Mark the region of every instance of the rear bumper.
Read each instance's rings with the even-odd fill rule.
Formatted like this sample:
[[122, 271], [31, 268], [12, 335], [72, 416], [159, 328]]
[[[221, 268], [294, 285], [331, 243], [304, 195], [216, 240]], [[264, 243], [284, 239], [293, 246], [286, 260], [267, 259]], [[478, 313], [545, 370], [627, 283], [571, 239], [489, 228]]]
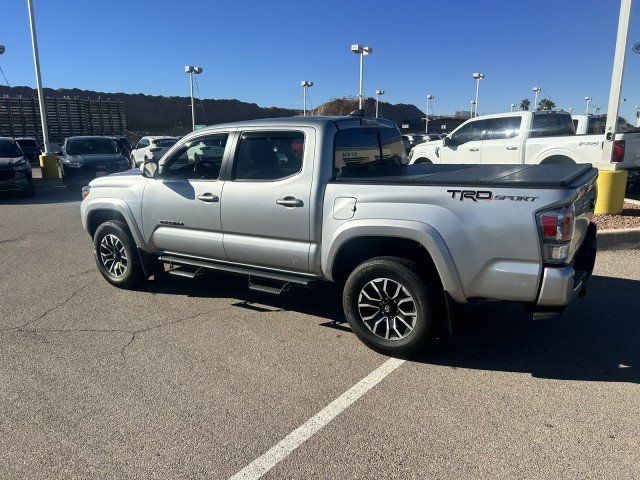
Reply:
[[545, 267], [543, 271], [541, 286], [536, 305], [543, 307], [563, 307], [568, 305], [579, 295], [584, 295], [594, 267], [597, 247], [596, 238], [596, 224], [591, 224], [588, 229], [584, 241], [574, 257], [572, 264], [562, 267]]

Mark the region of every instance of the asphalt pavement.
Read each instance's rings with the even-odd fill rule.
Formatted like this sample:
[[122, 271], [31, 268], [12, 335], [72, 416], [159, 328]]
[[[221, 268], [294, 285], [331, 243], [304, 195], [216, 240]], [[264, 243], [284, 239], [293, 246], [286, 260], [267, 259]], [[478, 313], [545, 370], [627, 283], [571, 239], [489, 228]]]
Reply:
[[[243, 470], [389, 360], [360, 343], [347, 326], [334, 326], [331, 320], [342, 320], [338, 292], [330, 287], [312, 291], [300, 289], [278, 298], [249, 292], [242, 278], [211, 274], [198, 281], [161, 275], [137, 291], [119, 291], [102, 279], [94, 264], [91, 241], [80, 225], [78, 195], [50, 182], [32, 199], [0, 196], [0, 478], [227, 478]], [[455, 337], [436, 340], [420, 358], [399, 365], [273, 465], [264, 478], [640, 478], [640, 251], [600, 252], [588, 296], [576, 302], [562, 318], [533, 322], [518, 304], [483, 303], [465, 316]]]

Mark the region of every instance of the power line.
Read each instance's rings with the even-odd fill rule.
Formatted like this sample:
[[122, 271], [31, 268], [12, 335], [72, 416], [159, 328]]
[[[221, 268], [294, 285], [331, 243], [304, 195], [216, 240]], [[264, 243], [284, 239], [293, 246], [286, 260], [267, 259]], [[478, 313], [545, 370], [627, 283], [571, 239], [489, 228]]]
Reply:
[[203, 106], [202, 100], [197, 79], [197, 76], [194, 76], [195, 84], [198, 98], [204, 121], [205, 124], [209, 124], [208, 123], [204, 107]]
[[8, 87], [11, 87], [4, 72], [4, 71], [0, 65], [0, 74], [1, 72], [4, 79], [4, 80]]

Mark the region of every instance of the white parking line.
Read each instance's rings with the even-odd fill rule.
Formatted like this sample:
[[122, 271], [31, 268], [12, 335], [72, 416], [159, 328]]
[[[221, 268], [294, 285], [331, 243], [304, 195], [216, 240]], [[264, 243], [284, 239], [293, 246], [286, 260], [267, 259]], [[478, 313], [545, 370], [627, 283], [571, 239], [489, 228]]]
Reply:
[[404, 360], [390, 358], [377, 368], [345, 392], [266, 452], [233, 476], [230, 480], [241, 480], [258, 479], [285, 458], [297, 448], [385, 378], [402, 364]]

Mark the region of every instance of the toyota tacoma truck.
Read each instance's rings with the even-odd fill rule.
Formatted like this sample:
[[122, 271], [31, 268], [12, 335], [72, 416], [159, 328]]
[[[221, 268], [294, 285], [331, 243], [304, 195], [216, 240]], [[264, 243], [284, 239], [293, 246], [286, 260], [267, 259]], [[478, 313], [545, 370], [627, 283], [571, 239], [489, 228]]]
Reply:
[[[441, 140], [417, 145], [409, 152], [410, 163], [496, 164], [597, 164], [608, 163], [603, 160], [604, 129], [602, 132], [587, 129], [585, 121], [578, 121], [578, 116], [572, 117], [568, 112], [558, 111], [523, 111], [475, 117], [465, 122]], [[618, 167], [629, 171], [629, 176], [634, 178], [640, 170], [640, 133], [625, 132], [616, 134], [611, 162], [617, 163]]]
[[190, 133], [171, 147], [159, 161], [146, 161], [140, 169], [97, 178], [83, 189], [82, 224], [93, 240], [97, 267], [107, 281], [120, 288], [132, 288], [168, 267], [169, 274], [192, 278], [207, 269], [247, 276], [250, 289], [277, 294], [293, 286], [311, 286], [320, 282], [333, 282], [343, 287], [343, 311], [352, 329], [363, 342], [381, 352], [393, 355], [407, 355], [421, 350], [430, 337], [446, 329], [459, 306], [480, 298], [520, 302], [539, 314], [559, 313], [577, 296], [584, 294], [595, 260], [596, 226], [591, 222], [595, 202], [597, 170], [589, 165], [407, 165], [400, 131], [385, 122], [360, 116], [276, 118], [218, 125]]

